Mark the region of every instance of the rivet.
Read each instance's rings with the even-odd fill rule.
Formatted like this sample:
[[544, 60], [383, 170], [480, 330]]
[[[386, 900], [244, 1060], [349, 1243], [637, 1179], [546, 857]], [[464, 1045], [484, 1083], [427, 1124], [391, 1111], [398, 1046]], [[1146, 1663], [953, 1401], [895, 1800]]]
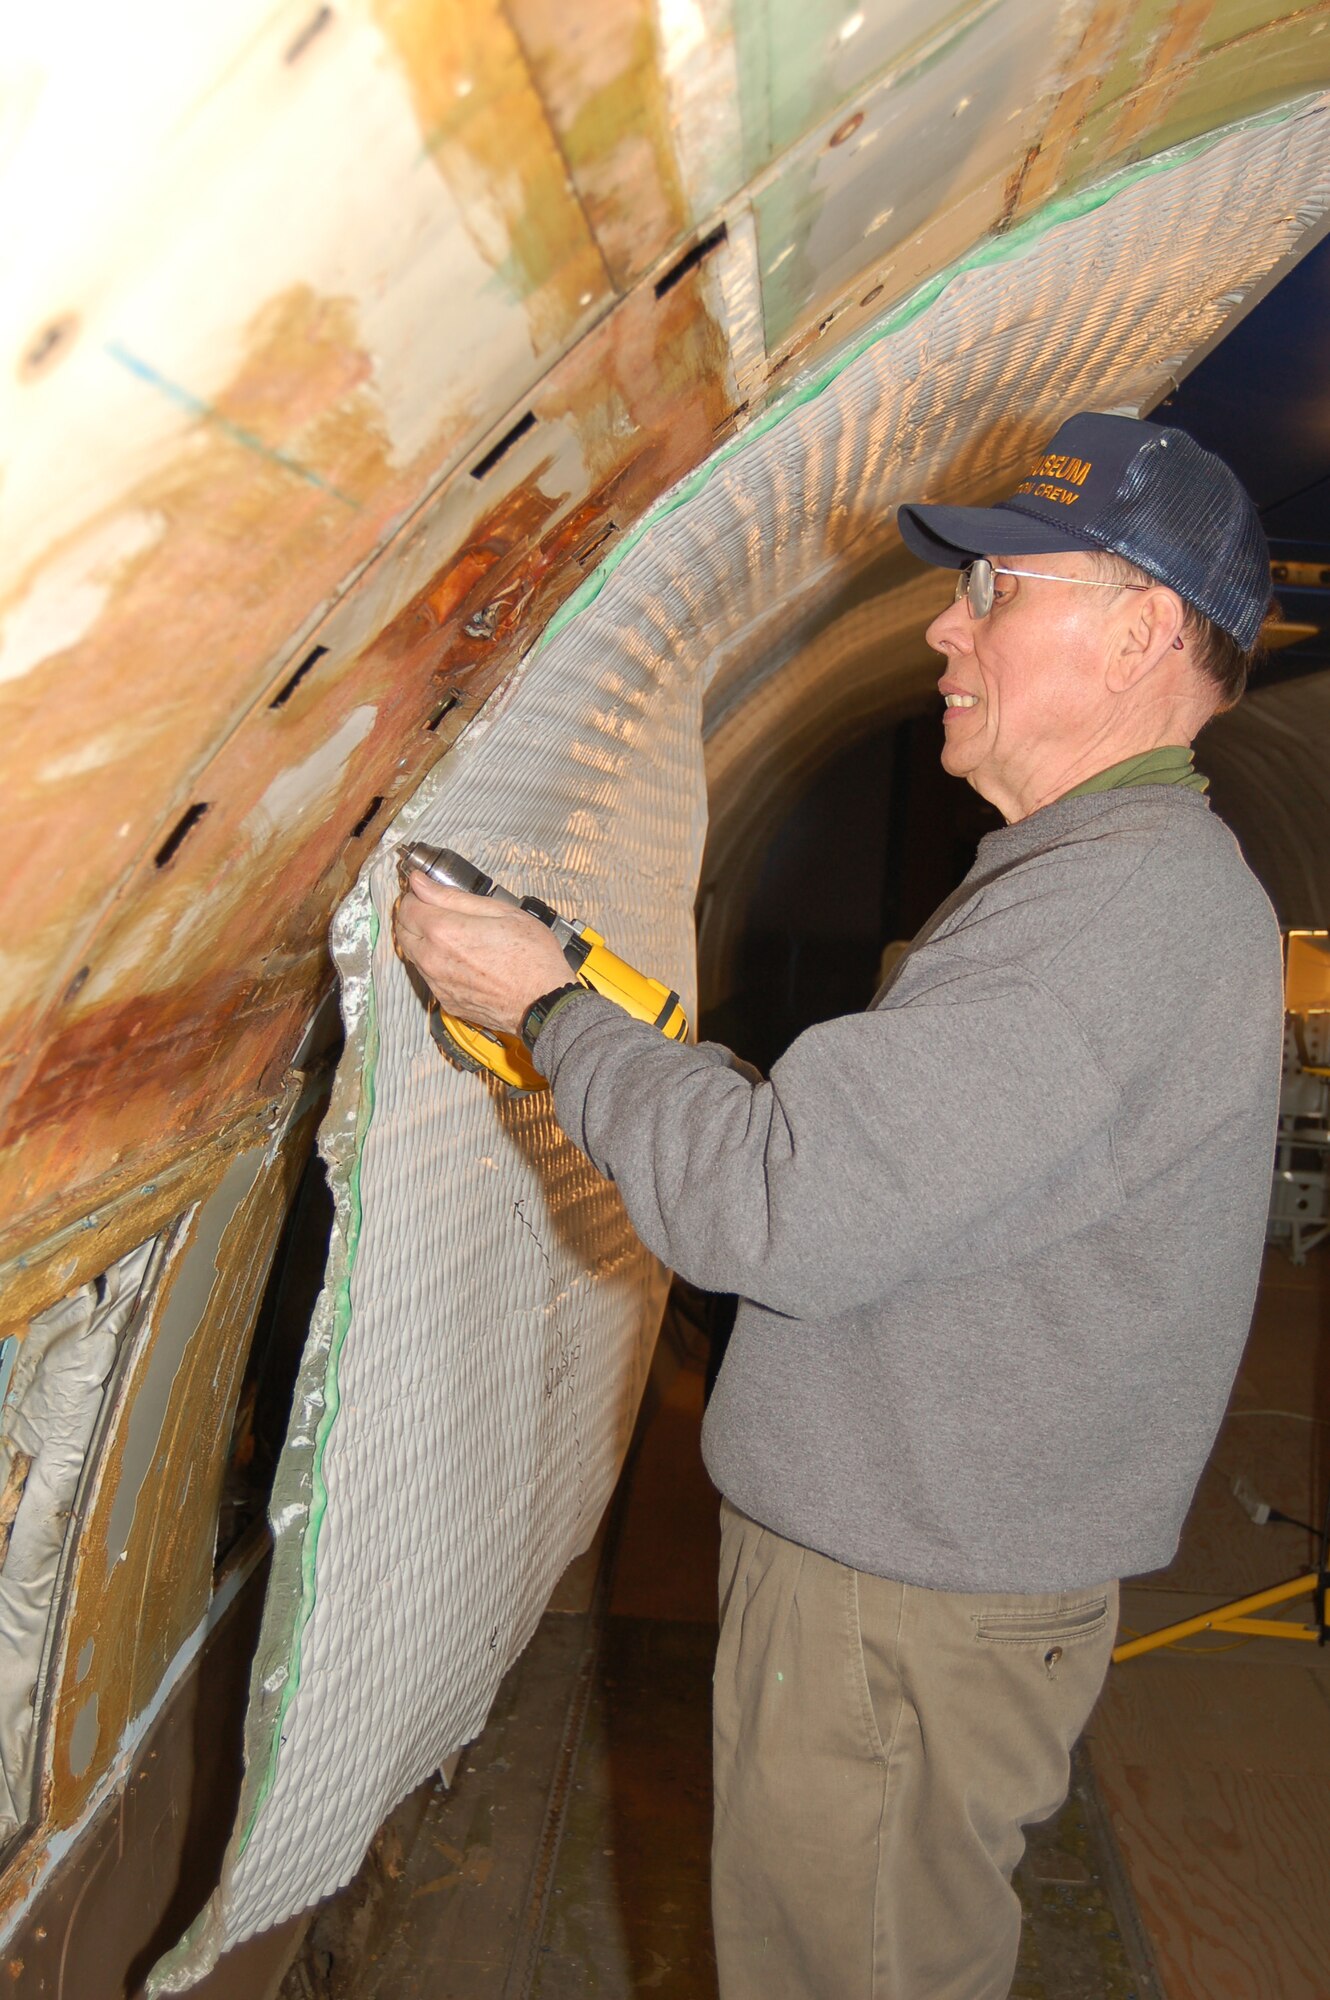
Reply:
[[464, 635], [479, 640], [492, 640], [495, 635], [501, 614], [501, 607], [496, 602], [484, 607], [467, 620], [463, 627]]
[[48, 323], [30, 343], [20, 360], [19, 373], [21, 379], [30, 380], [47, 371], [70, 347], [79, 327], [78, 315], [72, 313], [57, 318]]
[[285, 50], [284, 60], [288, 65], [297, 62], [311, 44], [332, 23], [333, 11], [329, 5], [321, 5]]
[[456, 691], [448, 690], [427, 720], [426, 728], [431, 732], [435, 731], [443, 721], [459, 704], [460, 696]]
[[832, 133], [828, 142], [829, 147], [834, 148], [843, 144], [858, 131], [864, 122], [865, 114], [863, 110], [858, 110], [845, 119]]

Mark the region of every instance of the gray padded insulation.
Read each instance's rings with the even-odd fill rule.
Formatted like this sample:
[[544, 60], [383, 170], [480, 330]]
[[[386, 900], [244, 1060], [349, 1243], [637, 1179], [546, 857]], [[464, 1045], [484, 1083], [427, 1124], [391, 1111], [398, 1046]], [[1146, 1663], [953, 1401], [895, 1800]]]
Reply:
[[156, 1243], [153, 1238], [29, 1322], [0, 1412], [0, 1485], [16, 1475], [21, 1495], [0, 1560], [0, 1843], [24, 1823], [30, 1810], [43, 1675], [61, 1559], [75, 1516], [75, 1502], [112, 1369], [136, 1309]]

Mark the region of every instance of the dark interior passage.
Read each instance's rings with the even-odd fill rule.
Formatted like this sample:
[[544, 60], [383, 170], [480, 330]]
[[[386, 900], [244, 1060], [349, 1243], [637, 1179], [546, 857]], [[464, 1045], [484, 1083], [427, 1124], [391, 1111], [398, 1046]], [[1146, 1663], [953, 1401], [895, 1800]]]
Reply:
[[980, 837], [1002, 823], [995, 808], [940, 769], [941, 724], [931, 711], [885, 725], [834, 753], [775, 825], [750, 898], [736, 956], [737, 982], [730, 998], [702, 1019], [702, 1033], [724, 1041], [765, 1071], [799, 1033], [816, 1022], [864, 1008], [876, 989], [884, 946], [911, 938], [970, 869]]

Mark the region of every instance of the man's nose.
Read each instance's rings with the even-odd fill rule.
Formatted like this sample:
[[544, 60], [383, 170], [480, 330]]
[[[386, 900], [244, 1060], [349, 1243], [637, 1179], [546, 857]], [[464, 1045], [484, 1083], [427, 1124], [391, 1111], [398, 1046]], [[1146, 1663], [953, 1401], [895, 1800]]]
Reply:
[[973, 651], [973, 622], [966, 601], [962, 598], [949, 605], [931, 621], [925, 632], [926, 643], [934, 650], [946, 654], [969, 653]]

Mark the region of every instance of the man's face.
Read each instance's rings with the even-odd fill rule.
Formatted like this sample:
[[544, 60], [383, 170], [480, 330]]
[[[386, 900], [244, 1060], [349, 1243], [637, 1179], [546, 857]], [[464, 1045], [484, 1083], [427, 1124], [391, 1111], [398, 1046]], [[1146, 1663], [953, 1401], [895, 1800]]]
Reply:
[[[1011, 820], [1058, 791], [1065, 776], [1093, 758], [1097, 740], [1107, 735], [1112, 716], [1104, 678], [1121, 598], [1116, 591], [997, 573], [992, 612], [976, 621], [963, 597], [934, 619], [926, 631], [926, 641], [948, 661], [939, 688], [946, 700], [942, 762], [948, 773], [967, 780]], [[1049, 572], [1068, 578], [1089, 575], [1090, 560], [1082, 555], [992, 557], [995, 568]]]

